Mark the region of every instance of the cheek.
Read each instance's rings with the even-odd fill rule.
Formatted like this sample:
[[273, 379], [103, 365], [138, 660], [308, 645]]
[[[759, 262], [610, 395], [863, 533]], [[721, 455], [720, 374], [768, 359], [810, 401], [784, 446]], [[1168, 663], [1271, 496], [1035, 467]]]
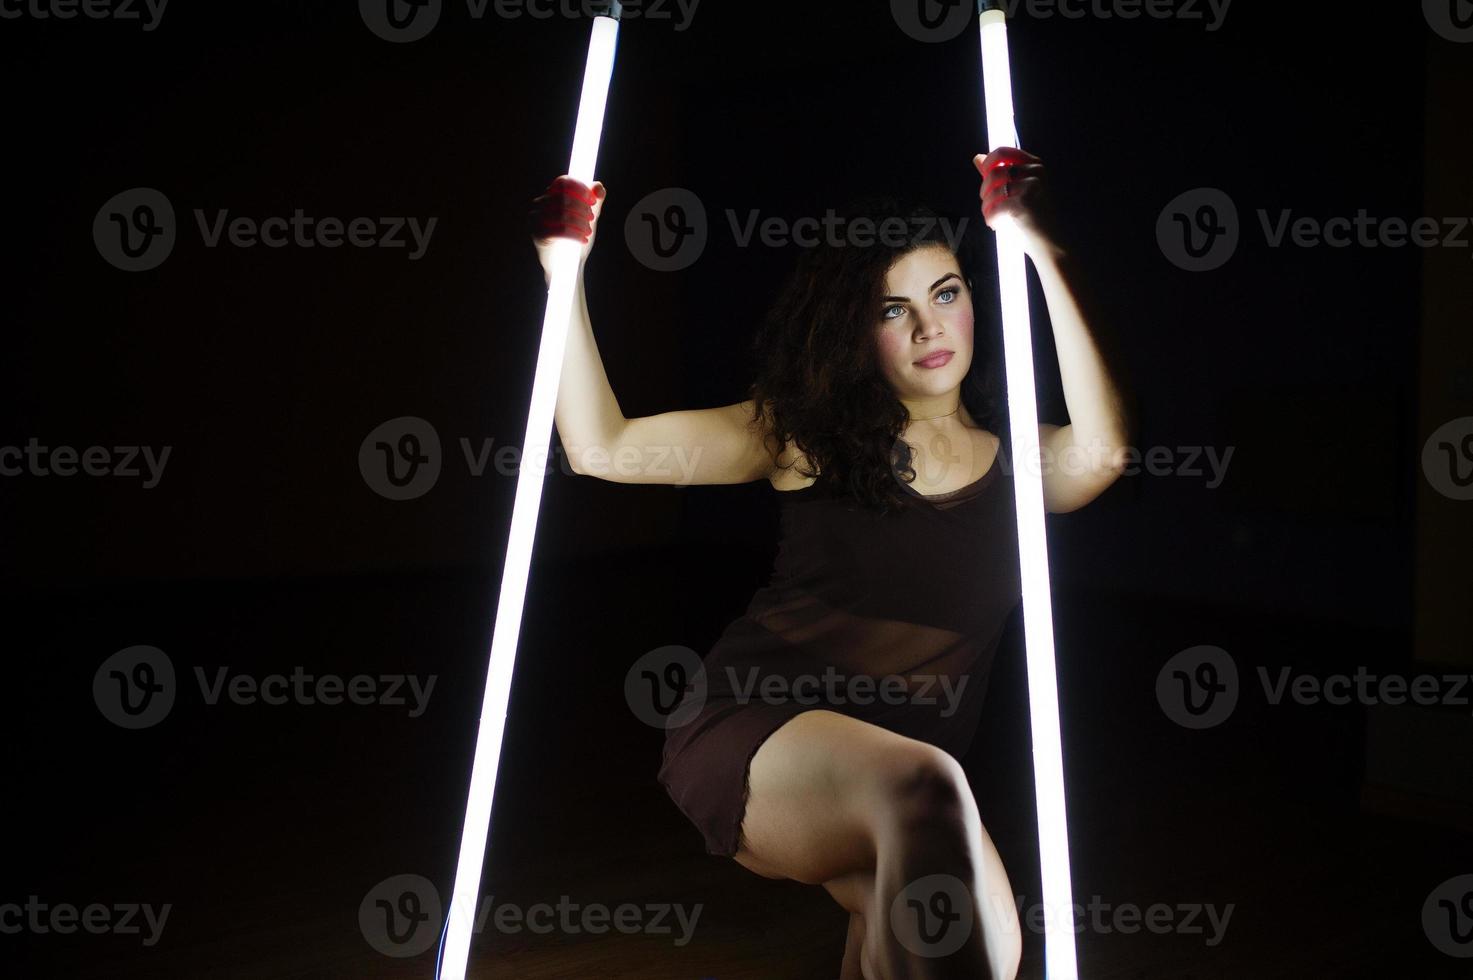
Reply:
[[907, 352], [909, 345], [908, 339], [900, 335], [898, 331], [881, 330], [876, 336], [876, 348], [881, 362], [889, 368], [902, 368], [909, 358]]
[[974, 314], [970, 308], [964, 308], [957, 311], [948, 321], [950, 331], [953, 337], [959, 342], [963, 342], [970, 348], [973, 340], [974, 326]]

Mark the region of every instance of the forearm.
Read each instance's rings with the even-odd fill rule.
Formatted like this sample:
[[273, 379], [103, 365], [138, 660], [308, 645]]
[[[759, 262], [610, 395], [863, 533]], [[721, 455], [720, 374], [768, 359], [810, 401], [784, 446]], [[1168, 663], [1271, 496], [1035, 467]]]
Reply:
[[581, 456], [586, 450], [600, 448], [610, 451], [625, 420], [604, 368], [593, 333], [585, 293], [583, 272], [581, 264], [578, 272], [559, 385], [555, 419], [558, 434], [574, 471], [581, 471]]
[[1064, 396], [1070, 424], [1058, 432], [1063, 449], [1070, 446], [1099, 455], [1090, 457], [1104, 461], [1124, 450], [1130, 438], [1130, 422], [1124, 398], [1089, 321], [1080, 293], [1080, 279], [1074, 258], [1065, 250], [1056, 247], [1040, 250], [1032, 257], [1045, 295], [1053, 331]]

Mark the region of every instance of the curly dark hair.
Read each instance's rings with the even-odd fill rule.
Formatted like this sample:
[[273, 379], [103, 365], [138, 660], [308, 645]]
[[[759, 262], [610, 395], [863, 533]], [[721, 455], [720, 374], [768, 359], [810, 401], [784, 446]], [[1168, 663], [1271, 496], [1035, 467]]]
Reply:
[[897, 228], [894, 218], [904, 222], [905, 234], [876, 234], [868, 245], [828, 241], [804, 250], [753, 340], [758, 373], [748, 392], [754, 403], [754, 422], [764, 425], [774, 455], [790, 441], [819, 468], [816, 473], [800, 468], [802, 475], [884, 514], [914, 506], [916, 495], [904, 493], [898, 481], [913, 482], [915, 449], [900, 439], [910, 415], [880, 371], [874, 337], [888, 270], [894, 261], [919, 248], [938, 244], [953, 250], [974, 302], [974, 356], [961, 388], [962, 403], [977, 422], [999, 435], [1006, 429], [1006, 414], [995, 353], [1001, 349], [994, 316], [975, 316], [982, 251], [976, 221], [946, 222], [931, 207], [890, 197], [871, 197], [852, 203], [837, 212], [849, 230], [857, 219], [869, 219], [872, 229]]

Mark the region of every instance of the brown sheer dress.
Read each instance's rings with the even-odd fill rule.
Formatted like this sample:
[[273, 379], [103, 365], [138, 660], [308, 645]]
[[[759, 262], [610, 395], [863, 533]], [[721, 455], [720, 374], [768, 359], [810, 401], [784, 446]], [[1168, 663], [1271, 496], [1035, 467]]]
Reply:
[[811, 709], [836, 711], [937, 746], [960, 759], [975, 733], [991, 667], [1009, 615], [1022, 599], [1012, 480], [999, 472], [1002, 450], [987, 472], [974, 483], [946, 494], [923, 495], [906, 486], [919, 505], [883, 516], [817, 485], [781, 492], [781, 541], [769, 584], [756, 591], [745, 613], [729, 624], [704, 659], [704, 694], [693, 680], [670, 718], [658, 780], [681, 811], [703, 835], [708, 854], [730, 856], [737, 852], [748, 793], [748, 764], [763, 740], [790, 718]]

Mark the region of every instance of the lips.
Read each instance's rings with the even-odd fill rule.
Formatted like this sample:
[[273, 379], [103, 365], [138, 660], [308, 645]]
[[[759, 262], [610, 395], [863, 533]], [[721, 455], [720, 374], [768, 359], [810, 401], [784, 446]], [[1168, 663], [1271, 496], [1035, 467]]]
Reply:
[[952, 351], [948, 350], [943, 350], [932, 353], [925, 358], [914, 362], [917, 366], [925, 368], [937, 368], [946, 364], [954, 355]]

